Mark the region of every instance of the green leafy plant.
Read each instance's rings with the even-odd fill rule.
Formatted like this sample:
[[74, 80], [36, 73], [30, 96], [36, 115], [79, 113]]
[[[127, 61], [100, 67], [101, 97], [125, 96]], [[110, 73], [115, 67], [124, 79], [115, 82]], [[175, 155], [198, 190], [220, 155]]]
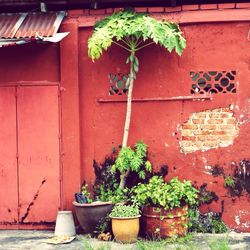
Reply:
[[227, 187], [233, 187], [231, 188], [235, 187], [235, 179], [234, 178], [230, 176], [226, 176], [224, 179], [224, 186]]
[[139, 208], [137, 206], [127, 205], [118, 205], [116, 206], [112, 209], [112, 210], [110, 214], [110, 217], [131, 217], [138, 216], [140, 213]]
[[204, 233], [224, 233], [228, 231], [228, 229], [224, 222], [222, 221], [220, 213], [215, 213], [211, 212], [203, 214], [200, 213], [197, 207], [189, 209], [188, 213], [189, 223], [189, 231], [191, 232]]
[[[183, 50], [186, 46], [186, 42], [178, 25], [172, 22], [168, 22], [164, 20], [159, 21], [149, 15], [140, 13], [138, 14], [131, 10], [125, 10], [111, 15], [96, 23], [92, 34], [88, 41], [88, 55], [93, 61], [100, 58], [103, 52], [109, 48], [113, 43], [129, 53], [126, 63], [130, 63], [130, 72], [126, 84], [126, 88], [128, 88], [126, 117], [125, 121], [122, 145], [122, 147], [127, 147], [128, 136], [129, 132], [131, 116], [132, 94], [134, 81], [139, 70], [139, 60], [137, 56], [137, 52], [153, 44], [158, 44], [166, 49], [170, 53], [174, 48], [178, 56], [182, 54]], [[120, 180], [120, 188], [124, 188], [126, 179], [129, 172], [129, 170], [122, 173]]]
[[[122, 189], [126, 183], [126, 179], [124, 179], [128, 176], [129, 172], [136, 172], [138, 175], [140, 179], [145, 179], [147, 171], [148, 173], [152, 172], [152, 167], [150, 162], [146, 159], [147, 153], [147, 145], [142, 142], [144, 141], [138, 141], [140, 142], [136, 143], [134, 149], [130, 147], [122, 147], [118, 155], [114, 165], [112, 167], [112, 171], [115, 171], [114, 172], [118, 170], [120, 173], [120, 177], [122, 180], [120, 183], [124, 184], [119, 186]], [[126, 175], [123, 174], [126, 173]]]
[[88, 185], [85, 183], [84, 182], [81, 188], [81, 193], [85, 196], [86, 200], [86, 203], [92, 203], [93, 202], [93, 198], [92, 200], [91, 195], [87, 188], [88, 188]]
[[139, 183], [137, 186], [132, 189], [132, 200], [136, 203], [141, 206], [150, 205], [167, 209], [172, 209], [176, 207], [180, 207], [185, 204], [192, 206], [193, 205], [197, 204], [198, 190], [192, 186], [191, 182], [185, 180], [181, 181], [176, 177], [172, 179], [167, 183], [163, 180], [163, 178], [159, 176], [153, 176], [147, 184], [143, 184]]

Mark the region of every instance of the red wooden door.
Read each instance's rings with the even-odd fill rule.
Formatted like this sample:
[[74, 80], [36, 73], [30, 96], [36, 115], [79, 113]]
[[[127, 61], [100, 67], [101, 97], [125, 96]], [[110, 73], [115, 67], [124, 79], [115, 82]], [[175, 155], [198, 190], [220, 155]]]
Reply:
[[1, 87], [0, 90], [0, 156], [0, 223], [36, 223], [51, 222], [55, 221], [57, 211], [60, 206], [60, 179], [59, 156], [59, 119], [58, 96], [58, 86], [24, 86], [22, 87]]
[[17, 95], [18, 136], [19, 172], [19, 201], [20, 213], [19, 220], [21, 223], [30, 222], [50, 222], [55, 221], [57, 211], [60, 205], [60, 182], [59, 159], [59, 123], [58, 100], [58, 86], [37, 86], [35, 87], [26, 87], [18, 88]]
[[15, 88], [11, 87], [1, 87], [0, 90], [0, 223], [11, 222], [9, 223], [14, 223], [18, 221], [18, 206], [17, 165], [17, 145], [16, 122], [16, 105]]

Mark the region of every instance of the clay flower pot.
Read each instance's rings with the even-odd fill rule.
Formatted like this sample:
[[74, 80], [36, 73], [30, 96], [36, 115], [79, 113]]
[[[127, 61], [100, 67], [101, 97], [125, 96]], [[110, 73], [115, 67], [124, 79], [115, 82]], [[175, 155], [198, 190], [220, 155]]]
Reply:
[[142, 216], [140, 215], [132, 217], [114, 217], [110, 216], [110, 217], [112, 220], [112, 230], [116, 241], [123, 243], [132, 243], [136, 242], [139, 231], [139, 218]]
[[74, 207], [75, 205], [76, 216], [79, 223], [81, 227], [86, 234], [95, 232], [96, 226], [97, 226], [101, 219], [105, 218], [111, 211], [113, 207], [113, 206], [112, 202], [103, 202], [99, 201], [91, 203], [86, 203], [82, 204], [75, 201], [73, 203]]
[[188, 206], [184, 206], [180, 208], [175, 208], [170, 210], [166, 210], [162, 208], [159, 208], [151, 206], [145, 206], [142, 211], [142, 228], [147, 237], [154, 238], [159, 238], [157, 237], [163, 238], [172, 237], [176, 235], [181, 236], [185, 235], [187, 232], [187, 226], [188, 220], [187, 216], [188, 210]]

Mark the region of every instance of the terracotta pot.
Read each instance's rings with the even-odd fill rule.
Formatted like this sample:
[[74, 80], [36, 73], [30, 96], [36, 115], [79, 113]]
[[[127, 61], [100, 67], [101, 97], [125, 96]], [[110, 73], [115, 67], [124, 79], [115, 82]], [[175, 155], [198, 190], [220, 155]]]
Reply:
[[145, 206], [142, 211], [142, 229], [146, 236], [152, 238], [161, 238], [172, 237], [175, 235], [182, 236], [187, 233], [187, 226], [188, 220], [187, 215], [188, 211], [188, 207], [186, 206], [179, 208], [175, 208], [171, 210], [166, 210], [162, 208], [159, 208], [151, 206]]
[[142, 216], [140, 215], [132, 217], [110, 217], [112, 220], [112, 230], [116, 241], [123, 243], [132, 243], [136, 242], [139, 231], [139, 218]]
[[84, 204], [78, 203], [74, 201], [73, 204], [75, 206], [76, 216], [78, 221], [84, 232], [84, 233], [89, 234], [87, 233], [92, 233], [95, 231], [96, 227], [101, 219], [105, 218], [111, 211], [113, 207], [113, 206], [112, 202], [95, 202], [88, 204]]

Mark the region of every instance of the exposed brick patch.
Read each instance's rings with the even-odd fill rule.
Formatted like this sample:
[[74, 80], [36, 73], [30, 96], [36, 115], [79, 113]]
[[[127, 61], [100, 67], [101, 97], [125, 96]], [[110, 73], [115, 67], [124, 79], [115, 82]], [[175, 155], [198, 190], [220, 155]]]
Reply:
[[213, 9], [217, 9], [217, 4], [201, 4], [200, 7], [200, 9], [205, 10]]
[[182, 5], [182, 9], [183, 11], [198, 10], [199, 9], [199, 5], [198, 4], [196, 5]]
[[220, 147], [226, 147], [233, 144], [234, 139], [239, 135], [239, 129], [237, 121], [232, 112], [229, 108], [217, 108], [219, 109], [208, 110], [196, 113], [191, 114], [188, 121], [183, 124], [181, 128], [181, 140], [180, 142], [181, 152], [186, 153], [191, 153], [199, 150], [206, 151], [210, 149], [214, 149]]
[[235, 3], [221, 3], [223, 4], [218, 4], [218, 8], [221, 9], [230, 9], [235, 8]]

